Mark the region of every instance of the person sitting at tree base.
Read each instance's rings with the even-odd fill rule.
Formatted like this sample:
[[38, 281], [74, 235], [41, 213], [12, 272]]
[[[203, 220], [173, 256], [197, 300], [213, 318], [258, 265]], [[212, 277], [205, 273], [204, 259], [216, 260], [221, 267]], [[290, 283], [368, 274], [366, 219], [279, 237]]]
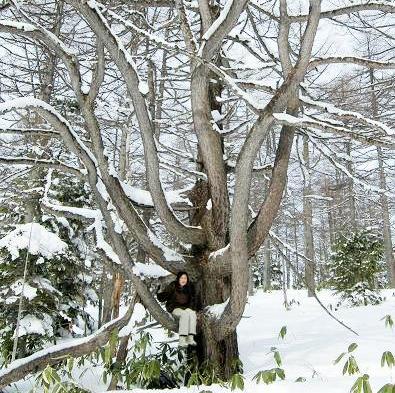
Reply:
[[189, 345], [196, 346], [197, 344], [194, 339], [196, 332], [196, 322], [197, 318], [196, 311], [196, 298], [194, 285], [190, 280], [186, 271], [179, 271], [175, 280], [168, 285], [163, 291], [158, 293], [157, 297], [160, 302], [166, 301], [166, 310], [174, 316], [179, 322], [178, 330], [180, 347], [186, 347]]

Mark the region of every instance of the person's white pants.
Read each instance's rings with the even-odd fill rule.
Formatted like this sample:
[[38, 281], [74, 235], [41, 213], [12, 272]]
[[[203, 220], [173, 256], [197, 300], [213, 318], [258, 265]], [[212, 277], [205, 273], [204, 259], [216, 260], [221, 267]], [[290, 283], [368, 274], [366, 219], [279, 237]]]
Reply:
[[172, 315], [178, 319], [179, 319], [179, 332], [178, 330], [179, 335], [183, 335], [196, 334], [196, 312], [193, 310], [189, 308], [183, 309], [179, 308], [175, 308], [172, 313]]

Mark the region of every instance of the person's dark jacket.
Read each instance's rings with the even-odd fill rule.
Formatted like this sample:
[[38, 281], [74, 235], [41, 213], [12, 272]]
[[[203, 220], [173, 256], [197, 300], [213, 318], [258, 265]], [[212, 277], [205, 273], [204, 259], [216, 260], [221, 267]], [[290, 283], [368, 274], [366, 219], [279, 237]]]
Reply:
[[189, 308], [196, 311], [197, 309], [197, 301], [195, 289], [194, 285], [190, 282], [185, 285], [186, 286], [180, 287], [177, 283], [177, 281], [172, 281], [163, 291], [158, 293], [157, 297], [160, 302], [166, 302], [165, 306], [166, 310], [170, 313], [176, 308], [180, 308], [184, 309]]

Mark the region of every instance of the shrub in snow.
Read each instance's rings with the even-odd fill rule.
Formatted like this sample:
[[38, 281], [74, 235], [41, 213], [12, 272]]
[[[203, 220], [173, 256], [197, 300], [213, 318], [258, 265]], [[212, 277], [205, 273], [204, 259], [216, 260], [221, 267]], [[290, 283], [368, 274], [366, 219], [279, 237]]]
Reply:
[[[185, 386], [219, 384], [223, 386], [229, 386], [231, 389], [242, 386], [244, 379], [242, 375], [242, 362], [238, 359], [232, 362], [232, 369], [233, 373], [228, 382], [221, 379], [219, 366], [212, 361], [207, 361], [199, 365], [196, 351], [177, 347], [178, 340], [161, 342], [154, 344], [152, 335], [144, 329], [139, 332], [133, 335], [133, 345], [129, 348], [127, 358], [121, 363], [114, 356], [114, 348], [116, 348], [118, 339], [117, 335], [113, 335], [105, 346], [100, 348], [95, 354], [98, 361], [102, 361], [104, 367], [103, 380], [106, 384], [111, 376], [116, 376], [120, 386], [126, 389], [138, 388], [159, 390]], [[173, 336], [173, 332], [169, 332], [169, 337]]]
[[128, 351], [128, 357], [124, 362], [120, 363], [113, 360], [113, 348], [115, 348], [117, 343], [111, 341], [117, 340], [116, 336], [111, 338], [108, 344], [104, 347], [100, 348], [96, 355], [100, 356], [104, 364], [103, 380], [106, 384], [110, 376], [117, 376], [118, 383], [125, 386], [128, 389], [135, 387], [150, 389], [154, 389], [173, 388], [181, 385], [185, 372], [185, 363], [183, 360], [184, 356], [178, 347], [172, 347], [167, 342], [162, 343], [154, 349], [152, 335], [148, 332], [141, 331], [138, 338], [134, 337], [134, 344]]
[[[85, 389], [80, 386], [79, 382], [75, 380], [72, 374], [74, 359], [69, 357], [65, 365], [61, 370], [58, 366], [57, 368], [47, 365], [43, 371], [39, 373], [35, 380], [35, 385], [31, 392], [36, 392], [40, 386], [45, 393], [49, 392], [66, 393], [90, 393], [90, 391]], [[62, 378], [62, 374], [68, 379]]]
[[[90, 330], [93, 322], [83, 308], [87, 299], [84, 291], [86, 285], [81, 274], [83, 268], [80, 261], [73, 253], [71, 248], [55, 234], [47, 230], [43, 225], [36, 223], [19, 225], [0, 240], [0, 316], [0, 343], [2, 363], [5, 364], [10, 360], [16, 326], [20, 296], [23, 295], [23, 304], [20, 322], [17, 357], [28, 356], [44, 346], [48, 342], [56, 343], [56, 337], [67, 334], [83, 334], [85, 325]], [[27, 278], [23, 287], [24, 265], [29, 247]]]
[[379, 293], [378, 284], [379, 275], [383, 270], [383, 242], [378, 236], [367, 230], [354, 233], [350, 237], [342, 236], [335, 245], [334, 251], [331, 256], [329, 267], [330, 277], [329, 281], [332, 288], [340, 295], [342, 300], [352, 305], [358, 305], [377, 304], [383, 300]]

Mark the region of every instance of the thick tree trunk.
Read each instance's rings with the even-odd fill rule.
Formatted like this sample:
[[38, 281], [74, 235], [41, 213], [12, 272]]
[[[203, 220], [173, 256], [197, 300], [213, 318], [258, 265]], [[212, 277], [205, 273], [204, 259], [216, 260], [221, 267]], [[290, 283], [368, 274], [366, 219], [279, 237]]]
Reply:
[[[237, 334], [235, 330], [222, 341], [216, 341], [214, 331], [207, 319], [198, 318], [198, 324], [196, 340], [198, 344], [196, 351], [197, 360], [200, 367], [211, 366], [216, 367], [219, 377], [227, 379], [231, 376], [233, 371], [232, 366], [239, 358], [237, 339]], [[230, 294], [230, 276], [217, 275], [205, 268], [210, 250], [207, 248], [203, 249], [197, 246], [193, 247], [197, 264], [203, 267], [201, 270], [202, 274], [199, 280], [196, 284], [198, 300], [198, 307], [201, 309], [214, 304], [220, 304], [227, 300]], [[202, 225], [202, 227], [207, 228], [207, 233], [212, 232], [210, 212], [206, 210], [207, 201], [209, 197], [208, 188], [208, 184], [202, 181], [198, 181], [189, 196], [190, 199], [196, 208], [190, 216], [190, 221], [191, 225]], [[208, 238], [215, 242], [214, 236], [208, 235]]]
[[212, 364], [217, 368], [219, 377], [224, 380], [228, 380], [231, 376], [231, 375], [240, 370], [235, 365], [239, 360], [239, 356], [237, 334], [235, 330], [224, 339], [218, 342], [214, 340], [211, 330], [203, 325], [202, 333], [203, 343], [201, 351], [201, 360], [202, 364]]
[[[206, 319], [201, 321], [199, 332], [197, 339], [199, 343], [197, 354], [199, 364], [203, 366], [212, 366], [216, 368], [218, 372], [218, 376], [225, 380], [229, 379], [231, 375], [235, 372], [234, 364], [239, 360], [239, 356], [237, 335], [236, 331], [231, 332], [224, 340], [216, 341], [215, 337], [216, 335], [208, 321]], [[203, 305], [209, 305], [223, 303], [229, 297], [229, 280], [223, 277], [219, 278], [211, 275], [205, 275], [202, 281], [201, 301]]]
[[[214, 161], [206, 163], [209, 167], [205, 167], [201, 150], [204, 146], [199, 143], [197, 162], [197, 170], [209, 173], [214, 168], [218, 171], [213, 178], [217, 180], [211, 182], [197, 181], [190, 195], [190, 199], [196, 208], [190, 215], [190, 225], [200, 225], [204, 228], [207, 235], [207, 244], [203, 247], [193, 246], [192, 250], [196, 256], [197, 264], [202, 266], [202, 275], [198, 287], [198, 295], [201, 308], [211, 305], [223, 303], [230, 295], [230, 278], [226, 276], [218, 276], [204, 268], [209, 254], [213, 250], [223, 247], [229, 240], [228, 216], [229, 200], [221, 205], [214, 198], [218, 198], [218, 188], [226, 173], [222, 173], [223, 168]], [[199, 318], [197, 339], [198, 343], [196, 352], [199, 365], [203, 367], [208, 365], [217, 368], [217, 375], [223, 379], [227, 379], [232, 375], [234, 362], [239, 360], [239, 356], [236, 330], [232, 331], [226, 338], [220, 341], [215, 340], [216, 335], [208, 320]], [[197, 105], [206, 112], [203, 116], [210, 111], [223, 112], [222, 103], [218, 101], [216, 97], [220, 97], [223, 89], [223, 84], [218, 77], [206, 69], [201, 69], [202, 73], [207, 71], [208, 75], [202, 75], [207, 80], [208, 96], [200, 97], [200, 102], [192, 99], [195, 113]], [[204, 34], [210, 18], [214, 19], [219, 16], [220, 7], [210, 5], [206, 16], [208, 19], [203, 18], [203, 23], [201, 27], [201, 34]], [[223, 137], [218, 137], [217, 133], [211, 132], [211, 146], [218, 148], [212, 153], [218, 155], [219, 148], [225, 154]], [[215, 61], [218, 66], [222, 66], [222, 59], [219, 54]], [[220, 130], [224, 125], [220, 123], [216, 125]], [[196, 76], [191, 84], [196, 87]], [[202, 124], [206, 122], [202, 121], [194, 124]], [[212, 203], [207, 204], [210, 198]], [[209, 129], [203, 132], [208, 133]]]

